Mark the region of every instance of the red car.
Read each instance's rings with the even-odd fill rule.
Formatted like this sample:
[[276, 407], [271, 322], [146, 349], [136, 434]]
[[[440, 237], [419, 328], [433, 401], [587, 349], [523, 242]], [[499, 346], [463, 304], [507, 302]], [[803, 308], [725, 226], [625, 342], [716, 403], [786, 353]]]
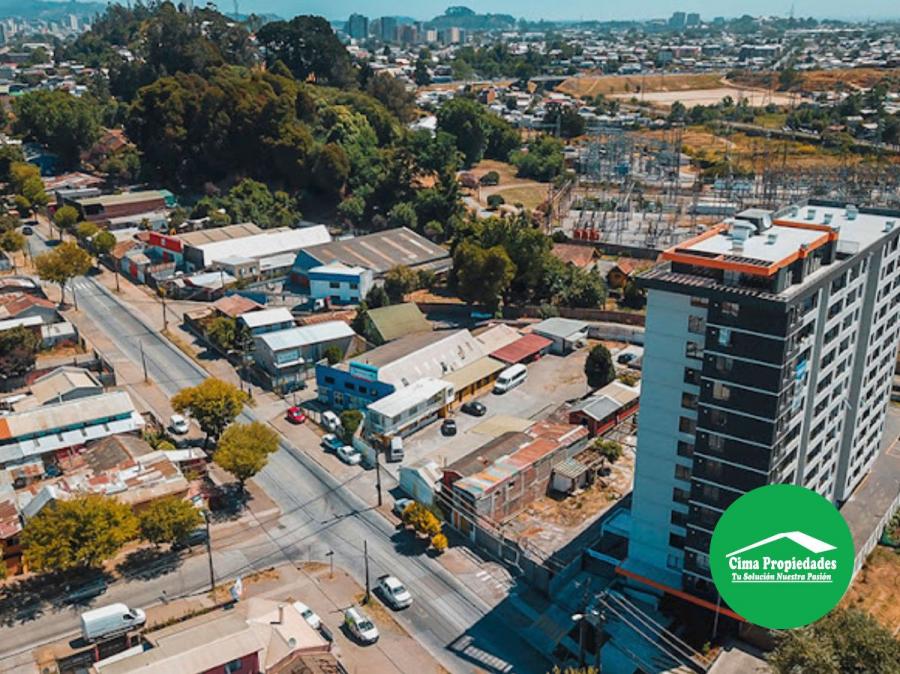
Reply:
[[305, 422], [307, 418], [307, 416], [303, 410], [298, 406], [292, 406], [287, 410], [286, 415], [287, 420], [292, 423], [297, 424], [301, 424]]

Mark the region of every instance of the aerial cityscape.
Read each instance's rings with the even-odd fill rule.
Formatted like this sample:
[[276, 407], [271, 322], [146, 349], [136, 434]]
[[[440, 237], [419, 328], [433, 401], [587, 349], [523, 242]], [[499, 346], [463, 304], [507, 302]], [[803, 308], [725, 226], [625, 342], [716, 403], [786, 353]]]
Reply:
[[516, 3], [442, 7], [361, 0], [304, 5], [277, 0], [92, 2], [31, 0], [0, 7], [0, 674], [900, 674], [900, 16], [893, 5], [674, 5], [661, 0], [637, 7]]

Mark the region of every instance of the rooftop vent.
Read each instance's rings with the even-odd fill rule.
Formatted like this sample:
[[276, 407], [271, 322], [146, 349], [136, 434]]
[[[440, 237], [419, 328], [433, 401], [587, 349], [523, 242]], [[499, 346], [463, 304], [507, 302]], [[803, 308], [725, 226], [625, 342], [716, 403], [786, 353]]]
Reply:
[[790, 213], [791, 217], [795, 217], [797, 216], [799, 212], [799, 208], [796, 206], [791, 206], [790, 209]]
[[735, 220], [731, 226], [730, 232], [733, 240], [737, 243], [741, 243], [745, 241], [757, 232], [757, 226], [749, 221], [741, 220]]
[[895, 220], [887, 220], [884, 225], [883, 231], [888, 232], [892, 231], [896, 223]]
[[816, 216], [816, 209], [812, 208], [809, 208], [806, 213], [805, 219], [808, 221], [812, 221], [815, 220]]
[[830, 225], [833, 219], [833, 214], [831, 213], [825, 213], [824, 216], [824, 224], [829, 225]]
[[770, 232], [768, 235], [767, 233], [766, 242], [768, 245], [772, 245], [776, 243], [778, 237], [776, 232]]
[[852, 204], [847, 204], [845, 211], [845, 215], [848, 220], [855, 220], [858, 215], [858, 208]]

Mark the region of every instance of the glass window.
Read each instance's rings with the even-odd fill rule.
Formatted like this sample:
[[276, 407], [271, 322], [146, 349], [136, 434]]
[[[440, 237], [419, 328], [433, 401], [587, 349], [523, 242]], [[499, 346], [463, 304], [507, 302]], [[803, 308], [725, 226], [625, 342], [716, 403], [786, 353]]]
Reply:
[[684, 408], [693, 410], [697, 409], [698, 400], [698, 396], [694, 394], [685, 392], [682, 395], [681, 403]]
[[728, 328], [720, 328], [718, 336], [718, 343], [720, 346], [727, 347], [731, 346], [732, 338], [732, 331]]
[[698, 343], [693, 341], [688, 341], [686, 345], [686, 357], [691, 358], [702, 359], [703, 355], [703, 350], [702, 346]]
[[731, 371], [733, 367], [733, 359], [727, 357], [721, 356], [716, 356], [715, 366], [716, 370], [721, 373], [726, 373]]
[[720, 401], [729, 401], [731, 393], [731, 389], [727, 386], [719, 382], [715, 382], [713, 385], [713, 389], [712, 394], [714, 399]]
[[680, 464], [675, 464], [675, 478], [681, 480], [686, 481], [690, 481], [691, 475], [691, 470], [687, 467]]
[[725, 426], [727, 422], [727, 415], [723, 412], [719, 410], [711, 410], [710, 415], [710, 420], [711, 424], [715, 426], [720, 428]]
[[688, 330], [693, 333], [698, 334], [703, 334], [705, 331], [705, 321], [701, 316], [688, 315]]
[[721, 309], [723, 315], [735, 318], [738, 317], [740, 311], [740, 307], [737, 303], [731, 302], [722, 302]]
[[696, 428], [696, 421], [692, 419], [685, 417], [680, 417], [679, 422], [679, 432], [693, 434]]

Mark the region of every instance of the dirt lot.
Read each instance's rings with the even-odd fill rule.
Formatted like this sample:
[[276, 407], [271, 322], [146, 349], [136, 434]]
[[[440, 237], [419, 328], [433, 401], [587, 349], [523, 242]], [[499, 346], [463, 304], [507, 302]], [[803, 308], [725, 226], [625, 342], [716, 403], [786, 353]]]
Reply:
[[786, 106], [792, 103], [791, 95], [787, 94], [731, 87], [719, 87], [715, 88], [702, 88], [683, 90], [648, 92], [641, 94], [626, 93], [611, 95], [614, 98], [627, 100], [636, 95], [643, 101], [650, 103], [655, 106], [669, 108], [674, 102], [679, 101], [689, 108], [698, 105], [714, 105], [729, 96], [736, 102], [746, 98], [751, 106], [760, 107], [773, 103], [780, 106]]
[[[856, 69], [822, 70], [804, 72], [800, 72], [800, 80], [793, 90], [820, 91], [832, 90], [838, 87], [842, 86], [848, 89], [869, 88], [886, 79], [892, 82], [891, 90], [900, 92], [900, 69], [889, 69], [860, 68]], [[734, 84], [753, 87], [772, 87], [776, 77], [774, 73], [754, 73], [746, 72], [737, 74], [729, 78], [730, 82]]]
[[579, 97], [593, 97], [599, 94], [607, 96], [623, 94], [627, 97], [644, 92], [661, 92], [682, 91], [698, 89], [713, 89], [722, 86], [722, 73], [706, 73], [704, 74], [663, 74], [626, 76], [614, 75], [578, 76], [565, 80], [557, 89], [564, 93]]
[[842, 601], [844, 607], [855, 607], [869, 612], [880, 622], [895, 635], [900, 631], [900, 554], [887, 547], [877, 546]]

